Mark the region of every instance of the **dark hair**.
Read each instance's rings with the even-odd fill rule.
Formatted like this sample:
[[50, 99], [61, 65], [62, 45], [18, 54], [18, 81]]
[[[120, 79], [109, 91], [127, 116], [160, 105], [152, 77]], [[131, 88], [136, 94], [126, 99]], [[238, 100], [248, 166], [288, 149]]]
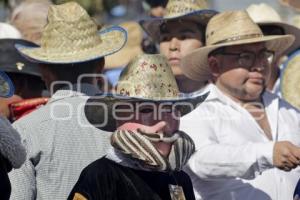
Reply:
[[212, 51], [208, 54], [208, 59], [210, 56], [214, 56], [218, 54], [222, 54], [224, 52], [225, 48], [226, 47], [222, 47], [218, 48]]
[[[201, 34], [201, 36], [200, 41], [203, 43], [201, 44], [205, 44], [205, 33], [206, 27], [200, 23], [194, 22], [196, 25], [198, 29], [199, 31], [200, 29]], [[163, 22], [159, 27], [159, 32], [161, 33], [168, 32], [167, 29], [166, 24], [169, 22]], [[178, 20], [171, 20], [173, 21], [177, 21], [179, 23], [184, 23], [184, 20], [178, 19], [180, 20], [176, 19]], [[180, 25], [179, 26], [180, 28]]]
[[153, 8], [160, 6], [165, 7], [168, 2], [168, 0], [143, 0], [148, 4], [149, 4], [150, 7]]
[[[200, 29], [201, 35], [200, 41], [204, 44], [205, 44], [206, 40], [205, 41], [206, 37], [205, 36], [206, 26], [202, 25], [203, 24], [197, 23], [195, 21], [195, 23], [198, 28], [199, 31]], [[166, 26], [167, 22], [163, 22], [160, 26], [159, 28], [159, 32], [161, 33], [165, 33], [168, 32]], [[177, 19], [178, 23], [182, 23], [184, 21], [182, 20], [178, 20]]]
[[[53, 73], [56, 77], [58, 81], [67, 81], [73, 84], [77, 83], [77, 80], [80, 75], [94, 73], [96, 69], [100, 66], [101, 66], [103, 70], [104, 64], [104, 58], [100, 58], [102, 59], [98, 59], [86, 62], [79, 63], [63, 64], [45, 64], [47, 63], [40, 64], [40, 67], [45, 67]], [[86, 83], [90, 83], [92, 82], [92, 78], [86, 78], [81, 81]]]
[[44, 82], [40, 77], [32, 75], [20, 73], [10, 72], [6, 72], [12, 81], [15, 87], [15, 93], [23, 98], [31, 98], [40, 97], [42, 93], [43, 90], [46, 89], [45, 83]]

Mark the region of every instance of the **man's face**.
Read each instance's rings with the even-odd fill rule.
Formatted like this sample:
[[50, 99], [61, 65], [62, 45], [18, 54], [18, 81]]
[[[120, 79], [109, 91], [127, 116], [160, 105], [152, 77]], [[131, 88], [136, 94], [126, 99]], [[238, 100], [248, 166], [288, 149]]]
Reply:
[[171, 21], [162, 25], [161, 24], [160, 43], [160, 53], [166, 56], [171, 67], [175, 75], [182, 74], [182, 73], [179, 67], [181, 59], [193, 50], [203, 46], [201, 39], [203, 36], [201, 31], [199, 27], [195, 22], [189, 21], [181, 21], [175, 20], [177, 21]]
[[209, 64], [214, 76], [217, 87], [227, 94], [236, 99], [242, 101], [250, 101], [259, 99], [261, 94], [265, 88], [265, 87], [270, 75], [270, 63], [272, 59], [273, 52], [269, 52], [266, 48], [264, 43], [257, 43], [253, 44], [250, 44], [226, 47], [224, 48], [223, 52], [209, 58]]
[[[164, 136], [169, 137], [173, 135], [177, 131], [179, 127], [179, 113], [175, 111], [173, 113], [170, 105], [161, 105], [153, 103], [147, 103], [136, 103], [132, 104], [122, 105], [118, 107], [117, 116], [117, 124], [118, 130], [135, 130], [140, 129], [147, 133], [152, 134], [164, 133]], [[163, 156], [167, 156], [169, 154], [171, 147], [171, 143], [157, 142], [153, 143], [158, 150]]]

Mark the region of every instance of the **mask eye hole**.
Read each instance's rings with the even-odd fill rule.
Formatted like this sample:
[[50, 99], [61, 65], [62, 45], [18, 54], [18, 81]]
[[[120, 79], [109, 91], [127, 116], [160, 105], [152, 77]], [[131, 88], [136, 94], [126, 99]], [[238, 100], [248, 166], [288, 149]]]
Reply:
[[149, 113], [153, 113], [153, 108], [142, 108], [142, 110], [141, 108], [139, 112], [145, 114]]

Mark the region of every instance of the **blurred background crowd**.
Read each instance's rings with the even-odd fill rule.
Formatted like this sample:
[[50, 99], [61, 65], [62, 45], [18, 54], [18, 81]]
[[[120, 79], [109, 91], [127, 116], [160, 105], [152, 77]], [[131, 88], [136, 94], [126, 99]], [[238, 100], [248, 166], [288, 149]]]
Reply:
[[[149, 13], [151, 7], [158, 7], [159, 5], [166, 6], [166, 0], [75, 0], [80, 4], [86, 9], [88, 10], [90, 15], [94, 16], [98, 22], [110, 23], [127, 20], [132, 20], [139, 19], [145, 16]], [[226, 2], [218, 0], [208, 0], [209, 7], [219, 11], [230, 10], [242, 9], [247, 7], [251, 4], [264, 3], [268, 4], [278, 11], [278, 12], [284, 20], [292, 23], [294, 15], [300, 14], [297, 10], [287, 7], [283, 5], [276, 0], [246, 0], [240, 1], [230, 0], [226, 0]], [[27, 1], [36, 1], [40, 2], [49, 0], [0, 0], [0, 20], [4, 21], [8, 20], [10, 15], [11, 11], [21, 3]], [[67, 0], [52, 0], [52, 3], [58, 4], [69, 1]]]

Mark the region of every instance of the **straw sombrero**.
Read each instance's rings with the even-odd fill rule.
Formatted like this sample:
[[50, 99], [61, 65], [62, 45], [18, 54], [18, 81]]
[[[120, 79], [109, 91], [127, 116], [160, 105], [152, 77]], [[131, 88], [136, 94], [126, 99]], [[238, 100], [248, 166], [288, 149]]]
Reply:
[[284, 22], [276, 10], [270, 6], [264, 3], [259, 3], [261, 4], [253, 4], [248, 7], [247, 10], [248, 13], [254, 22], [258, 24], [261, 28], [271, 25], [281, 27], [285, 34], [290, 34], [295, 36], [295, 41], [292, 46], [287, 49], [284, 53], [285, 54], [289, 54], [291, 53], [300, 47], [300, 29], [295, 26], [289, 24]]
[[300, 50], [299, 50], [295, 52], [294, 52], [285, 63], [283, 72], [281, 75], [281, 84], [280, 82], [281, 91], [283, 98], [291, 104], [299, 109], [300, 109]]
[[205, 26], [207, 24], [211, 17], [218, 13], [217, 11], [208, 9], [207, 2], [204, 0], [169, 0], [167, 5], [166, 8], [166, 14], [161, 18], [154, 18], [142, 20], [139, 22], [147, 34], [156, 41], [159, 41], [160, 32], [159, 29], [162, 23], [174, 20], [189, 20], [194, 21]]
[[127, 31], [128, 35], [127, 42], [125, 45], [121, 50], [114, 54], [110, 55], [105, 58], [105, 69], [110, 69], [119, 67], [123, 67], [129, 63], [132, 59], [138, 55], [143, 53], [141, 46], [143, 35], [142, 29], [138, 23], [133, 21], [128, 21], [120, 24], [120, 27], [124, 28]]
[[105, 29], [97, 33], [97, 26], [84, 9], [74, 2], [72, 2], [59, 5], [50, 6], [48, 14], [48, 23], [43, 31], [41, 41], [41, 47], [34, 48], [22, 45], [16, 45], [16, 47], [22, 55], [33, 61], [40, 63], [59, 63], [59, 64], [84, 62], [100, 58], [111, 54], [121, 49], [126, 42], [127, 34], [123, 28], [116, 26]]
[[117, 85], [117, 89], [115, 94], [103, 94], [92, 97], [87, 101], [85, 108], [85, 113], [88, 120], [94, 125], [103, 130], [110, 131], [115, 131], [115, 122], [113, 114], [116, 107], [114, 107], [123, 103], [133, 102], [168, 103], [168, 105], [175, 105], [181, 113], [182, 116], [190, 112], [197, 107], [200, 103], [204, 101], [207, 96], [207, 93], [203, 95], [199, 95], [192, 98], [184, 97], [180, 96], [178, 87], [174, 76], [166, 58], [159, 54], [142, 54], [131, 61], [129, 65], [125, 67], [121, 74], [119, 81]]
[[206, 33], [206, 46], [199, 48], [195, 50], [191, 53], [186, 56], [182, 59], [181, 68], [184, 74], [190, 78], [194, 80], [202, 81], [206, 81], [210, 79], [211, 75], [208, 64], [208, 57], [209, 53], [216, 49], [223, 47], [236, 45], [256, 43], [261, 42], [265, 42], [268, 49], [274, 51], [279, 54], [285, 51], [294, 41], [294, 36], [290, 35], [270, 36], [264, 36], [258, 25], [254, 23], [246, 11], [228, 11], [219, 14], [213, 17], [210, 21], [207, 26]]

